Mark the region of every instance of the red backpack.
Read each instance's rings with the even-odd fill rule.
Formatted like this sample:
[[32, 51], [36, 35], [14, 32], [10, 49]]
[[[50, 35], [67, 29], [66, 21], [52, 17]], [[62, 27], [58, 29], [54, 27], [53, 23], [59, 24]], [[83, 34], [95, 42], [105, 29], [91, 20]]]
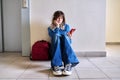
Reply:
[[50, 60], [50, 58], [49, 54], [50, 56], [49, 51], [50, 47], [50, 43], [44, 40], [40, 40], [42, 41], [38, 41], [34, 43], [32, 47], [32, 51], [30, 57], [31, 60]]

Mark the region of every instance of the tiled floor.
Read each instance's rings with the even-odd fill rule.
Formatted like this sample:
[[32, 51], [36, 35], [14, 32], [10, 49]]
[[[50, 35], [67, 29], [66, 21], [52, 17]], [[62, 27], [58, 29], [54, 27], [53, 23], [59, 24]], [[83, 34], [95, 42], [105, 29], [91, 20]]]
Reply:
[[19, 53], [0, 53], [0, 80], [120, 80], [120, 45], [107, 45], [106, 49], [107, 51], [107, 57], [78, 57], [80, 61], [80, 62], [73, 70], [73, 74], [70, 76], [63, 76], [57, 77], [52, 75], [52, 73], [50, 69], [50, 61], [30, 61], [28, 57], [21, 57], [21, 54]]

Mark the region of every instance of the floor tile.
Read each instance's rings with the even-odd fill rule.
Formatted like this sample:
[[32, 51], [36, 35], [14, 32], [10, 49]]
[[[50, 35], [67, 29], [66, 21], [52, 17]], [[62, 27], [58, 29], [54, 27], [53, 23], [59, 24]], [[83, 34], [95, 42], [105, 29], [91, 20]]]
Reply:
[[73, 72], [72, 75], [68, 76], [54, 76], [50, 68], [50, 61], [32, 61], [28, 58], [30, 57], [23, 57], [22, 58], [21, 53], [0, 53], [0, 80], [120, 80], [120, 49], [120, 45], [118, 46], [111, 45], [107, 45], [106, 49], [107, 53], [107, 56], [105, 57], [79, 57], [78, 55], [78, 58], [80, 62], [77, 66], [73, 68]]

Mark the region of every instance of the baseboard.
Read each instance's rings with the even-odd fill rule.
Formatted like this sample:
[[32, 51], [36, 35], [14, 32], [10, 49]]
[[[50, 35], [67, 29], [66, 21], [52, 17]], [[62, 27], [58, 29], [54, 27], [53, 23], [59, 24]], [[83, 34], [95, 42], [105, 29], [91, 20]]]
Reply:
[[80, 57], [106, 57], [106, 51], [83, 51], [85, 52], [81, 51], [80, 52], [76, 52], [76, 55]]
[[120, 45], [120, 42], [106, 42], [106, 45]]

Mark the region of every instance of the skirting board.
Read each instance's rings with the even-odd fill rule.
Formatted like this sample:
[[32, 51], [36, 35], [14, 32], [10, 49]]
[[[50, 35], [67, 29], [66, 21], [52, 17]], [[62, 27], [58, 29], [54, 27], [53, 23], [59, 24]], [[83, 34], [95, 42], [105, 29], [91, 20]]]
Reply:
[[120, 42], [106, 42], [106, 45], [120, 45]]
[[76, 52], [76, 55], [79, 57], [106, 57], [106, 51], [86, 51], [82, 52]]

